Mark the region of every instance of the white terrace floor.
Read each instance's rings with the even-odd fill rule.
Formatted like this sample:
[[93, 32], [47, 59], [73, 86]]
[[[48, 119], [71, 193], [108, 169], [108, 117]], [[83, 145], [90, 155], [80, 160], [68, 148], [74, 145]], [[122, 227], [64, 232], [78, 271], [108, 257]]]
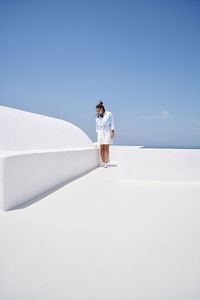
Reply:
[[[0, 268], [0, 300], [200, 300], [200, 186], [199, 182], [139, 181], [128, 180], [119, 175], [124, 173], [125, 165], [120, 159], [107, 169], [98, 168], [82, 177], [63, 186], [38, 201], [26, 206], [7, 212], [0, 212], [0, 255], [1, 259]], [[127, 160], [125, 155], [122, 160]]]

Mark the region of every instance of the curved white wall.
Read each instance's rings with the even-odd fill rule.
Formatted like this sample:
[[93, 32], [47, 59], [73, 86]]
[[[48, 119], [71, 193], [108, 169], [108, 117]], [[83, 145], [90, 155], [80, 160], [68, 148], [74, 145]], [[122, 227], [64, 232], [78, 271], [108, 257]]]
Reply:
[[66, 121], [34, 113], [24, 111], [8, 107], [0, 106], [0, 150], [15, 150], [46, 149], [54, 149], [75, 148], [90, 147], [92, 146], [92, 142], [88, 136], [78, 127]]
[[97, 167], [99, 162], [99, 149], [95, 147], [89, 137], [78, 127], [66, 121], [46, 116], [7, 107], [0, 106], [0, 208], [7, 210], [11, 209], [48, 191], [60, 184], [85, 173]]

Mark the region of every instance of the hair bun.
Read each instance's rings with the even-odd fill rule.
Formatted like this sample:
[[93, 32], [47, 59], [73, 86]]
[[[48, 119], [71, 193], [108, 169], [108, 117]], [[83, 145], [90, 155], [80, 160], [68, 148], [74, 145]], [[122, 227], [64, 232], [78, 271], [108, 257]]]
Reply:
[[100, 101], [99, 104], [102, 105], [103, 105], [103, 101]]

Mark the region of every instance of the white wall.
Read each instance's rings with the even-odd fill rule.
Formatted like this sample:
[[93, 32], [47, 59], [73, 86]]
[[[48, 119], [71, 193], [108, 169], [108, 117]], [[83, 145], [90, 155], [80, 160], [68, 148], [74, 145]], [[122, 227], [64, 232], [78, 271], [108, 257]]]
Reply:
[[0, 106], [0, 150], [14, 150], [47, 149], [58, 149], [84, 147], [92, 147], [92, 142], [88, 136], [78, 127], [66, 121], [42, 115], [2, 106]]
[[65, 182], [83, 174], [97, 167], [99, 162], [99, 150], [82, 130], [76, 126], [68, 122], [50, 117], [11, 108], [0, 106], [0, 208], [4, 210], [11, 209], [46, 192], [61, 183]]
[[44, 193], [63, 182], [65, 182], [83, 174], [95, 168], [98, 162], [98, 152], [94, 149], [77, 149], [79, 150], [67, 151], [63, 150], [59, 151], [53, 151], [37, 153], [30, 153], [19, 155], [14, 155], [6, 157], [4, 161], [3, 191], [3, 201], [2, 206], [3, 210], [8, 210]]

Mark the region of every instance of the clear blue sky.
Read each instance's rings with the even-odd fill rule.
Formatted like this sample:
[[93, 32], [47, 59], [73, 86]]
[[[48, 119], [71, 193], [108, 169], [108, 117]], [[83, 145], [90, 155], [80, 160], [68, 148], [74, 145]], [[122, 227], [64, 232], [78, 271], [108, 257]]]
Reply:
[[106, 109], [114, 113], [116, 127], [116, 144], [167, 146], [200, 146], [200, 1], [196, 0], [147, 0], [95, 1], [86, 0], [56, 1], [30, 0], [24, 1], [0, 0], [0, 105], [13, 107], [64, 119], [74, 123], [83, 129], [94, 141], [96, 137], [95, 128], [95, 106], [98, 99], [104, 101]]

